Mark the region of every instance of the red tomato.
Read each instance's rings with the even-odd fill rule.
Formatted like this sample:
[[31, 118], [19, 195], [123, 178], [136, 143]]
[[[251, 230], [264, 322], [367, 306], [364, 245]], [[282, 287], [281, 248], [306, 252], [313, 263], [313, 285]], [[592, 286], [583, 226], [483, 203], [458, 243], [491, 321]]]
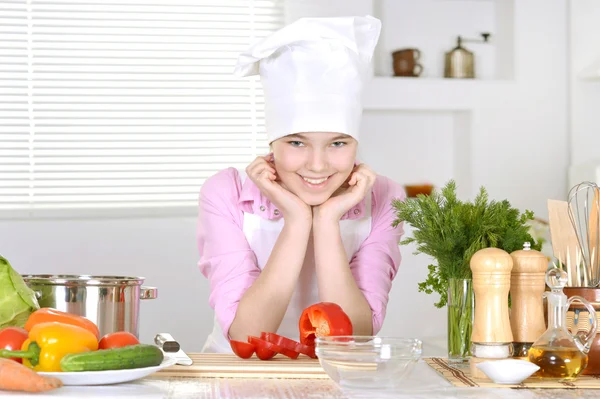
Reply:
[[[4, 349], [8, 350], [17, 351], [21, 350], [22, 345], [24, 341], [28, 338], [28, 333], [25, 329], [17, 327], [6, 327], [0, 331], [0, 349]], [[22, 358], [10, 358], [18, 363], [22, 363]]]
[[[316, 358], [314, 346], [305, 345], [301, 343], [291, 339], [281, 336], [275, 333], [267, 333], [263, 332], [261, 335], [261, 339], [275, 344], [285, 349], [301, 354], [303, 354], [312, 358]], [[292, 358], [297, 358], [297, 356]]]
[[135, 335], [131, 333], [123, 331], [119, 331], [121, 332], [110, 333], [103, 336], [99, 343], [98, 349], [106, 349], [117, 348], [127, 346], [140, 344], [140, 342]]
[[268, 360], [274, 357], [282, 349], [274, 344], [268, 342], [256, 337], [250, 336], [247, 341], [255, 347], [256, 354], [259, 359], [264, 360]]
[[239, 357], [243, 359], [251, 358], [255, 351], [255, 346], [250, 343], [244, 342], [242, 341], [230, 340], [230, 345], [234, 353]]
[[303, 311], [299, 319], [300, 341], [303, 345], [314, 346], [315, 337], [330, 336], [341, 336], [352, 335], [353, 330], [351, 320], [338, 304], [327, 302], [322, 302], [310, 306]]

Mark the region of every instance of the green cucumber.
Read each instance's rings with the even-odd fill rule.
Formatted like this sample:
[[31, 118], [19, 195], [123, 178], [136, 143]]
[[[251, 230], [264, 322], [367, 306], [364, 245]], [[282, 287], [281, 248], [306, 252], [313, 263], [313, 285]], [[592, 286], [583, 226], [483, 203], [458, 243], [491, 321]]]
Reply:
[[162, 363], [164, 356], [162, 351], [157, 346], [145, 344], [138, 344], [117, 348], [105, 349], [87, 352], [68, 354], [61, 359], [60, 365], [63, 372], [98, 371], [131, 369], [156, 366]]

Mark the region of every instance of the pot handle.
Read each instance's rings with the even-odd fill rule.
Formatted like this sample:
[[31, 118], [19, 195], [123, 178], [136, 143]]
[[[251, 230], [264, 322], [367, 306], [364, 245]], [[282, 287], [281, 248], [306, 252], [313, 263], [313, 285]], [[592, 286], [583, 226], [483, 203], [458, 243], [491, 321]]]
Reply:
[[140, 292], [140, 298], [141, 300], [150, 299], [156, 299], [158, 294], [158, 290], [156, 287], [152, 287], [142, 286]]

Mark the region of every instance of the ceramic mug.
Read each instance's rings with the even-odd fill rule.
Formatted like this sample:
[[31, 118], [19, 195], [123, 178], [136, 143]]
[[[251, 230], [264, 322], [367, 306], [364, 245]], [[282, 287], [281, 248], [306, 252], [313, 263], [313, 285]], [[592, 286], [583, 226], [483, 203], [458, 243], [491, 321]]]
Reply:
[[400, 76], [419, 77], [423, 70], [422, 64], [417, 63], [421, 55], [420, 50], [413, 48], [407, 48], [395, 51], [392, 53], [394, 74], [396, 76]]

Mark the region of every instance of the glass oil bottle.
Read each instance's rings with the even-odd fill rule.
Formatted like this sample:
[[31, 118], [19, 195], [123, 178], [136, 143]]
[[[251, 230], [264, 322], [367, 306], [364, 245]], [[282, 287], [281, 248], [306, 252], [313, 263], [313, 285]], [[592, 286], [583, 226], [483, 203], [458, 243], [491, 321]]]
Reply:
[[[563, 291], [568, 279], [567, 275], [562, 269], [552, 268], [546, 274], [546, 283], [552, 291], [543, 293], [548, 301], [548, 326], [545, 332], [537, 339], [529, 350], [528, 357], [529, 361], [538, 365], [541, 369], [535, 374], [539, 377], [567, 381], [577, 378], [587, 366], [588, 356], [592, 341], [596, 334], [597, 324], [595, 311], [591, 304], [581, 297], [573, 296], [569, 300]], [[571, 334], [566, 325], [566, 312], [574, 301], [579, 301], [587, 308], [590, 314], [591, 329], [586, 333]]]

